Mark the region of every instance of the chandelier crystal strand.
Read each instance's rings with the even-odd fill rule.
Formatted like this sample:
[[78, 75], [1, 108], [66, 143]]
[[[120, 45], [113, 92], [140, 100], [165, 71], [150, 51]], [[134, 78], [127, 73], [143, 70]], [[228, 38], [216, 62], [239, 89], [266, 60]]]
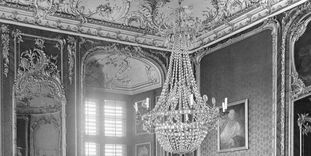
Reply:
[[[172, 51], [170, 58], [168, 70], [161, 94], [153, 110], [147, 113], [142, 116], [144, 127], [147, 131], [156, 134], [156, 138], [165, 151], [182, 154], [194, 151], [198, 148], [208, 132], [216, 127], [216, 124], [219, 117], [219, 108], [215, 106], [215, 100], [212, 98], [212, 104], [207, 104], [207, 97], [202, 98], [195, 80], [189, 54], [189, 49], [194, 41], [196, 36], [196, 26], [193, 26], [193, 19], [189, 17], [185, 10], [185, 8], [180, 6], [176, 11], [178, 17], [175, 25], [168, 37], [168, 41], [172, 43], [171, 45]], [[180, 0], [178, 4], [182, 4]]]

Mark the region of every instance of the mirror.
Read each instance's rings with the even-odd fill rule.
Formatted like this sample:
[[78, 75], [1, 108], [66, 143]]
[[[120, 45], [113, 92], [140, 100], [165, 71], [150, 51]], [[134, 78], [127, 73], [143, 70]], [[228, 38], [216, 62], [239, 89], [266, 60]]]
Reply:
[[16, 83], [14, 87], [15, 91], [15, 99], [14, 97], [15, 105], [16, 124], [15, 135], [16, 139], [15, 150], [15, 156], [66, 156], [65, 143], [65, 106], [66, 102], [63, 89], [60, 80], [56, 65], [54, 63], [45, 53], [42, 49], [36, 48], [26, 50], [20, 53]]
[[293, 124], [294, 133], [293, 138], [294, 136], [294, 156], [306, 156], [311, 155], [311, 150], [309, 147], [311, 143], [311, 139], [310, 132], [309, 132], [305, 134], [301, 133], [298, 120], [300, 115], [306, 115], [310, 117], [311, 117], [311, 95], [308, 96], [303, 98], [302, 98], [294, 102], [294, 126]]

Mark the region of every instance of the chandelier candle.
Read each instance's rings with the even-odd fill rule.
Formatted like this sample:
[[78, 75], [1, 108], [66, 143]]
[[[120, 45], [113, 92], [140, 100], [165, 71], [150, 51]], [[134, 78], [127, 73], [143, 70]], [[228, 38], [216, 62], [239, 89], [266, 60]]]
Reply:
[[176, 10], [176, 14], [177, 16], [175, 24], [170, 31], [166, 31], [169, 45], [172, 50], [170, 58], [168, 70], [161, 94], [154, 108], [149, 112], [142, 115], [142, 118], [144, 127], [148, 132], [156, 134], [156, 138], [165, 151], [182, 154], [194, 151], [198, 148], [208, 133], [216, 127], [219, 117], [219, 108], [215, 106], [216, 102], [213, 97], [211, 105], [207, 103], [207, 96], [201, 96], [196, 82], [194, 76], [191, 62], [189, 54], [189, 49], [193, 44], [196, 39], [197, 25], [197, 20], [192, 18], [189, 13], [188, 7], [181, 7], [181, 1], [179, 1], [179, 6]]

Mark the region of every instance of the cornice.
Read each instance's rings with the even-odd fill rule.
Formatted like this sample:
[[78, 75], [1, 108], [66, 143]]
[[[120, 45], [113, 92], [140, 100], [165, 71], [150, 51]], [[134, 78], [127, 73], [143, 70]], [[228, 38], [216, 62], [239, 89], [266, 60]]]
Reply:
[[[17, 2], [17, 3], [0, 0], [0, 22], [19, 25], [52, 31], [85, 37], [131, 45], [139, 46], [154, 49], [165, 51], [171, 51], [164, 45], [164, 38], [158, 36], [153, 26], [142, 29], [125, 24], [120, 24], [107, 21], [89, 18], [79, 12], [74, 14], [67, 14], [60, 12], [54, 12], [52, 15], [45, 11], [43, 16], [41, 7], [33, 4], [29, 5], [22, 5]], [[251, 2], [257, 5], [251, 5], [229, 16], [221, 16], [222, 19], [217, 22], [211, 22], [209, 27], [212, 29], [203, 30], [200, 34], [192, 52], [194, 52], [207, 47], [264, 21], [269, 18], [299, 5], [307, 1], [308, 0], [276, 0], [272, 1]], [[53, 1], [53, 5], [48, 9], [52, 10], [56, 2]], [[149, 21], [150, 26], [152, 22]]]

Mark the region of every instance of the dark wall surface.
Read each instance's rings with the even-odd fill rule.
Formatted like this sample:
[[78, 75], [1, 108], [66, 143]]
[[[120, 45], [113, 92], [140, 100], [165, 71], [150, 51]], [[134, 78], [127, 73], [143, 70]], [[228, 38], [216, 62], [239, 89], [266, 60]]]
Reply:
[[239, 156], [260, 155], [265, 156], [272, 155], [274, 151], [273, 146], [273, 122], [272, 107], [273, 109], [272, 94], [272, 38], [270, 30], [265, 30], [261, 32], [243, 40], [216, 51], [203, 57], [200, 63], [200, 84], [202, 94], [206, 94], [210, 97], [215, 97], [219, 105], [226, 96], [228, 99], [229, 103], [245, 99], [249, 99], [248, 110], [248, 133], [249, 149], [237, 151], [221, 153], [217, 152], [217, 130], [211, 132], [205, 139], [201, 147], [201, 156], [208, 156], [222, 155], [231, 156]]

